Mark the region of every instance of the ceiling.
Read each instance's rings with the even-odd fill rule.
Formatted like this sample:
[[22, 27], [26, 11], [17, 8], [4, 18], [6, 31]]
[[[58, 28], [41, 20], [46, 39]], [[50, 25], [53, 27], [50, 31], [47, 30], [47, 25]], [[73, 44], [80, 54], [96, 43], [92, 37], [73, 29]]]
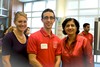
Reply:
[[21, 2], [25, 2], [36, 1], [44, 1], [42, 0], [18, 0]]

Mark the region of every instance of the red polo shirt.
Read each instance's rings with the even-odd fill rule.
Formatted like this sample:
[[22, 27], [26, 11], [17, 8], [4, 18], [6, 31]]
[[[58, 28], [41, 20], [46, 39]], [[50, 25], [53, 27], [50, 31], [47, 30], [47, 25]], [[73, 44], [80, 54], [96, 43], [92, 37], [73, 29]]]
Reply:
[[47, 34], [43, 28], [40, 28], [42, 29], [30, 35], [29, 40], [28, 38], [28, 43], [27, 50], [29, 54], [36, 54], [37, 56], [36, 57], [39, 62], [44, 66], [42, 67], [54, 67], [55, 63], [55, 59], [56, 55], [60, 55], [61, 54], [61, 50], [60, 39], [56, 36], [53, 34], [50, 36]]
[[62, 61], [62, 67], [94, 67], [93, 62], [92, 48], [90, 44], [88, 42], [86, 38], [79, 35], [77, 35], [76, 39], [69, 47], [67, 40], [68, 42], [68, 36], [66, 39], [66, 36], [63, 40], [62, 38], [61, 44], [62, 42], [61, 46], [62, 44], [62, 57], [61, 55]]
[[87, 38], [91, 45], [92, 45], [93, 41], [93, 35], [91, 33], [85, 34], [83, 30], [80, 34], [81, 35]]

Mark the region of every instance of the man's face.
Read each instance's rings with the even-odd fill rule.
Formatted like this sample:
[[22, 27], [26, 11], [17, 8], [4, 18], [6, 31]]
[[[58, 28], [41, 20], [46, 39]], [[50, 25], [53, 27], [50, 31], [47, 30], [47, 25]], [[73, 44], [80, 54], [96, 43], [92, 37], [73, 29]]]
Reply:
[[43, 15], [43, 17], [42, 21], [44, 25], [44, 28], [49, 29], [51, 29], [55, 20], [54, 14], [51, 12], [45, 12]]
[[86, 25], [88, 26], [84, 27], [84, 31], [89, 32], [90, 29], [90, 25]]

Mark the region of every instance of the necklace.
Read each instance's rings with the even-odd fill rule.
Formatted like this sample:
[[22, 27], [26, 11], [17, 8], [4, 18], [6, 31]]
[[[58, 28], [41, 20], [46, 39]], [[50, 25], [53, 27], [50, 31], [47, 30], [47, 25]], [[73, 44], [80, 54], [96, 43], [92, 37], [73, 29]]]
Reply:
[[14, 31], [14, 33], [17, 39], [20, 43], [25, 44], [26, 42], [26, 38], [24, 34], [20, 35], [19, 35], [17, 31]]

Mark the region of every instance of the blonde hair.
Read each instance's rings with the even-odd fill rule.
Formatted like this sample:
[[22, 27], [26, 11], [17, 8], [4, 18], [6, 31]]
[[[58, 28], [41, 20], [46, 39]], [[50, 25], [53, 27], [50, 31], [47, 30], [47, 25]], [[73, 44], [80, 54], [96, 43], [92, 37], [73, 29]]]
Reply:
[[16, 14], [15, 12], [14, 23], [20, 15], [21, 16], [22, 16], [26, 18], [27, 20], [27, 14], [26, 14], [23, 12], [17, 12]]
[[13, 32], [13, 30], [17, 27], [13, 26], [11, 26], [8, 28], [8, 32]]
[[9, 28], [4, 31], [4, 33], [5, 35], [10, 32], [13, 32], [16, 27], [14, 26], [10, 26]]

